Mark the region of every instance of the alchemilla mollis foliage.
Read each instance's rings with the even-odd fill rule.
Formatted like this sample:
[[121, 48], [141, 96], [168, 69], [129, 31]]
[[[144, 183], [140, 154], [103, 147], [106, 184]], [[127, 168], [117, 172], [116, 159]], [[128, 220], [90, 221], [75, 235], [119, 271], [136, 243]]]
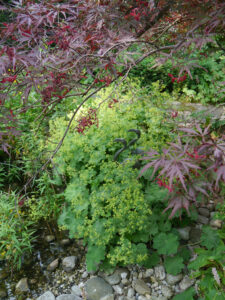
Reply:
[[[147, 195], [141, 180], [137, 180], [139, 170], [132, 168], [139, 156], [130, 154], [137, 147], [146, 150], [151, 146], [158, 149], [170, 138], [169, 130], [164, 124], [164, 112], [152, 104], [146, 96], [140, 97], [129, 107], [129, 91], [126, 92], [119, 103], [110, 108], [106, 102], [103, 108], [104, 112], [100, 109], [98, 113], [98, 128], [94, 125], [81, 134], [77, 133], [75, 126], [68, 134], [58, 154], [53, 161], [58, 173], [67, 180], [66, 188], [63, 193], [66, 204], [59, 218], [59, 225], [69, 230], [71, 238], [83, 239], [88, 248], [87, 257], [87, 266], [89, 270], [95, 270], [99, 265], [105, 269], [117, 265], [125, 265], [135, 263], [142, 264], [149, 263], [150, 255], [145, 243], [151, 240], [152, 228], [157, 222], [151, 214], [152, 198], [148, 194], [156, 195], [162, 191], [153, 183], [148, 185], [148, 190]], [[141, 130], [141, 137], [133, 148], [125, 150], [117, 161], [113, 161], [113, 157], [116, 151], [121, 148], [121, 144], [113, 142], [117, 138], [123, 138], [129, 141], [136, 137], [134, 133], [127, 131], [132, 128]], [[58, 118], [50, 123], [50, 140], [56, 140], [63, 134], [67, 121], [63, 118]], [[100, 100], [108, 95], [99, 94]], [[47, 146], [49, 150], [53, 145], [49, 142]]]

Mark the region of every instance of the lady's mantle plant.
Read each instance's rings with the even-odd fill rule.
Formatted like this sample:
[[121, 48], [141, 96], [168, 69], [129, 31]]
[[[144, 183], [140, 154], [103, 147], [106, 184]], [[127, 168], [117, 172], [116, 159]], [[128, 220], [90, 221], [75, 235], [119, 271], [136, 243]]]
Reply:
[[195, 129], [187, 128], [180, 128], [177, 143], [170, 143], [168, 148], [164, 149], [161, 153], [154, 151], [147, 152], [147, 156], [143, 157], [142, 160], [150, 161], [142, 169], [139, 176], [142, 176], [147, 169], [153, 168], [152, 177], [157, 174], [156, 180], [159, 186], [167, 188], [171, 195], [169, 204], [164, 211], [166, 211], [171, 208], [172, 210], [170, 217], [173, 217], [175, 213], [183, 208], [189, 213], [189, 209], [190, 205], [196, 203], [201, 200], [203, 196], [207, 197], [211, 194], [215, 196], [219, 193], [221, 188], [225, 181], [225, 136], [217, 137], [210, 129], [210, 125], [207, 127], [202, 129], [200, 125], [196, 123]]

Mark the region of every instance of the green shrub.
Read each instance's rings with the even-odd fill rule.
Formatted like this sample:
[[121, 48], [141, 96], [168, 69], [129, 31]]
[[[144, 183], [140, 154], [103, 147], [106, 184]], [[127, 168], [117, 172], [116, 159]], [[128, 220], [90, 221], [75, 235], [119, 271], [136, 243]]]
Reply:
[[27, 220], [24, 216], [21, 210], [16, 211], [15, 204], [18, 200], [14, 194], [6, 194], [1, 192], [0, 195], [0, 259], [6, 259], [14, 265], [20, 268], [22, 260], [22, 258], [27, 252], [31, 252], [32, 247], [31, 243], [33, 239], [33, 234], [34, 232], [31, 228], [32, 222]]
[[[105, 269], [117, 265], [125, 265], [133, 263], [153, 264], [152, 260], [157, 257], [150, 255], [145, 243], [158, 232], [153, 232], [153, 225], [166, 222], [167, 216], [151, 216], [152, 200], [151, 196], [157, 198], [161, 191], [156, 185], [152, 183], [152, 191], [149, 183], [147, 194], [142, 181], [137, 181], [138, 170], [132, 168], [138, 157], [131, 155], [132, 148], [124, 151], [119, 159], [120, 163], [112, 161], [116, 151], [121, 148], [121, 144], [113, 142], [115, 138], [124, 138], [129, 141], [134, 137], [134, 133], [127, 131], [132, 128], [139, 129], [143, 132], [137, 145], [133, 146], [133, 150], [137, 146], [146, 150], [152, 145], [154, 149], [159, 149], [170, 137], [170, 126], [164, 125], [165, 113], [153, 105], [146, 95], [130, 104], [129, 91], [119, 98], [120, 102], [110, 107], [105, 102], [101, 107], [98, 113], [98, 129], [95, 125], [85, 130], [84, 134], [77, 133], [75, 124], [68, 134], [58, 154], [54, 159], [54, 167], [57, 171], [55, 175], [55, 181], [59, 175], [67, 180], [67, 185], [64, 194], [66, 203], [59, 220], [60, 227], [70, 230], [70, 237], [82, 238], [88, 246], [87, 259], [87, 268], [94, 271], [101, 262], [101, 267]], [[59, 118], [50, 122], [50, 141], [60, 140], [68, 122], [63, 118]], [[102, 101], [107, 96], [108, 90], [105, 94], [101, 93], [100, 99], [96, 99], [96, 103]], [[48, 150], [52, 150], [54, 145], [51, 142], [47, 143]], [[165, 225], [165, 231], [171, 229]], [[162, 97], [159, 92], [158, 98]], [[84, 110], [81, 115], [85, 114]]]
[[31, 197], [29, 197], [25, 203], [25, 207], [27, 208], [27, 214], [30, 220], [34, 221], [35, 223], [39, 221], [45, 221], [48, 223], [54, 223], [57, 219], [62, 210], [62, 206], [63, 202], [61, 193], [56, 190], [58, 185], [62, 184], [62, 181], [57, 181], [55, 176], [55, 180], [51, 179], [49, 172], [44, 172], [35, 182], [35, 189], [31, 193]]
[[201, 237], [201, 245], [203, 247], [195, 249], [196, 255], [197, 253], [197, 258], [188, 265], [188, 269], [193, 270], [192, 276], [199, 279], [198, 286], [199, 294], [207, 300], [214, 299], [222, 300], [225, 296], [225, 276], [224, 243], [224, 231], [222, 230], [217, 231], [211, 227], [205, 226]]
[[[173, 64], [169, 61], [165, 64], [156, 68], [152, 68], [156, 62], [154, 57], [149, 57], [144, 60], [136, 67], [131, 70], [130, 74], [130, 78], [140, 80], [141, 85], [149, 90], [152, 88], [152, 83], [158, 81], [164, 85], [163, 91], [171, 92], [175, 91], [179, 91], [180, 95], [184, 94], [193, 102], [201, 102], [202, 104], [211, 103], [224, 103], [224, 98], [223, 83], [225, 79], [225, 57], [221, 51], [210, 50], [206, 45], [203, 50], [193, 52], [190, 58], [193, 67], [191, 71], [192, 78], [188, 77], [183, 83], [172, 83], [168, 73], [172, 73], [176, 78], [178, 75], [178, 70], [171, 65]], [[207, 53], [214, 51], [213, 56], [211, 52], [208, 57]], [[182, 62], [178, 62], [178, 66], [182, 64]]]

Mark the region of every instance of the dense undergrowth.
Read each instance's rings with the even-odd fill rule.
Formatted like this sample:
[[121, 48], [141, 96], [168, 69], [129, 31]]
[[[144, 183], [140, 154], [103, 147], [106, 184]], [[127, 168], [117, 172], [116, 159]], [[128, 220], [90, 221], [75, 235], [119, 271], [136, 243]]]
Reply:
[[[175, 210], [173, 219], [169, 219], [170, 211], [163, 212], [171, 199], [171, 184], [180, 184], [176, 175], [170, 183], [170, 176], [159, 177], [160, 169], [153, 175], [153, 167], [146, 168], [139, 180], [140, 170], [146, 164], [145, 160], [141, 160], [143, 152], [151, 149], [161, 154], [167, 143], [175, 141], [179, 135], [177, 129], [177, 122], [185, 123], [184, 119], [169, 109], [173, 101], [211, 103], [222, 103], [223, 99], [213, 81], [224, 81], [224, 56], [218, 51], [212, 58], [202, 57], [201, 66], [209, 71], [199, 69], [193, 74], [193, 78], [181, 83], [172, 83], [168, 73], [172, 73], [168, 64], [156, 70], [148, 70], [154, 62], [149, 59], [133, 71], [127, 81], [119, 86], [114, 85], [98, 93], [94, 99], [84, 107], [70, 129], [62, 146], [47, 170], [35, 177], [32, 185], [25, 190], [26, 194], [17, 196], [20, 189], [35, 173], [40, 168], [63, 135], [67, 126], [69, 117], [79, 101], [67, 100], [40, 123], [35, 118], [39, 108], [29, 111], [18, 123], [25, 133], [19, 138], [14, 138], [8, 141], [11, 146], [9, 157], [1, 151], [0, 178], [1, 193], [0, 198], [0, 259], [6, 259], [19, 268], [25, 254], [32, 250], [32, 240], [35, 236], [34, 230], [39, 222], [54, 224], [58, 221], [59, 229], [68, 229], [70, 238], [82, 239], [84, 244], [88, 246], [86, 261], [88, 270], [94, 270], [98, 268], [109, 271], [118, 266], [136, 263], [150, 268], [163, 261], [167, 272], [176, 275], [187, 265], [190, 270], [194, 270], [193, 276], [199, 279], [198, 299], [224, 299], [224, 228], [217, 231], [205, 226], [201, 239], [201, 248], [196, 249], [197, 259], [189, 263], [191, 253], [186, 245], [181, 245], [176, 227], [192, 224], [196, 218], [195, 205], [190, 205], [190, 215], [185, 210], [185, 205], [178, 207], [179, 211]], [[225, 194], [224, 177], [223, 172], [217, 182], [217, 177], [212, 179], [218, 184], [206, 192], [200, 184], [201, 197], [196, 198], [197, 203], [207, 202], [207, 199], [216, 199], [218, 206], [218, 218], [224, 220], [224, 204], [220, 204]], [[220, 162], [224, 163], [224, 138], [223, 134], [224, 124], [213, 120], [210, 115], [205, 119], [199, 115], [199, 127], [203, 130], [210, 124], [209, 140], [216, 143], [220, 140], [223, 145], [219, 154]], [[199, 156], [195, 159], [196, 167], [192, 171], [201, 168], [203, 173], [208, 174], [206, 157], [213, 163], [218, 163], [218, 157], [213, 157], [213, 153], [197, 153], [195, 135], [188, 142], [193, 151], [188, 154]], [[194, 299], [196, 291], [192, 288], [173, 299]], [[19, 95], [12, 95], [11, 105], [19, 105]], [[115, 153], [124, 147], [125, 148], [115, 161]], [[129, 129], [140, 130], [141, 136], [137, 138], [137, 133]], [[193, 175], [189, 178], [186, 174], [181, 175], [189, 182]], [[182, 197], [189, 194], [184, 187]], [[34, 92], [30, 95], [35, 100], [37, 96]], [[212, 167], [219, 169], [221, 164]], [[128, 148], [124, 143], [131, 144]], [[130, 142], [137, 139], [135, 143]]]

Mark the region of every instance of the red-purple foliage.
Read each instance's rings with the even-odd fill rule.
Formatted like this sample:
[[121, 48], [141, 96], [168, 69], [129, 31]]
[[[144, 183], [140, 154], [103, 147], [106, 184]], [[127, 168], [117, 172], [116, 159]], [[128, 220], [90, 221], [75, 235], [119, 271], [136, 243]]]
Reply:
[[[5, 10], [12, 13], [11, 19], [7, 22], [0, 24], [0, 78], [1, 108], [7, 103], [10, 93], [22, 92], [21, 99], [21, 110], [17, 109], [17, 113], [26, 111], [28, 107], [32, 107], [32, 103], [28, 103], [30, 90], [35, 89], [41, 96], [40, 104], [43, 108], [44, 113], [70, 95], [70, 91], [75, 91], [75, 95], [84, 96], [102, 86], [107, 86], [149, 55], [158, 54], [158, 64], [161, 64], [177, 55], [181, 57], [186, 57], [185, 64], [179, 64], [180, 73], [175, 81], [180, 82], [185, 81], [187, 71], [190, 77], [190, 67], [193, 67], [193, 63], [188, 61], [189, 51], [193, 51], [193, 45], [200, 49], [205, 43], [212, 41], [214, 34], [222, 33], [225, 20], [225, 3], [221, 0], [190, 0], [186, 1], [163, 0], [159, 1], [119, 0], [108, 1], [104, 0], [19, 0], [13, 2], [12, 6], [0, 6], [0, 10]], [[135, 51], [130, 48], [131, 44], [137, 44]], [[87, 76], [92, 79], [86, 83], [85, 79]], [[4, 143], [0, 135], [1, 142]]]
[[189, 205], [196, 203], [198, 194], [201, 194], [208, 197], [210, 193], [214, 194], [218, 191], [220, 182], [225, 183], [225, 142], [223, 138], [214, 138], [210, 130], [210, 126], [202, 129], [199, 124], [196, 124], [196, 129], [186, 128], [180, 128], [179, 131], [185, 133], [182, 135], [179, 133], [177, 143], [170, 143], [168, 148], [163, 150], [161, 154], [155, 151], [147, 152], [145, 157], [141, 159], [149, 161], [142, 169], [139, 178], [148, 168], [153, 168], [152, 178], [157, 172], [157, 184], [162, 187], [167, 188], [171, 194], [168, 207], [164, 210], [166, 211], [172, 207], [172, 211], [170, 217], [173, 217], [177, 210], [184, 208], [189, 212]]
[[90, 108], [87, 114], [87, 116], [83, 116], [78, 120], [78, 124], [76, 128], [77, 132], [83, 134], [84, 134], [85, 129], [89, 128], [93, 125], [96, 125], [98, 128], [98, 120], [97, 113], [96, 109]]

